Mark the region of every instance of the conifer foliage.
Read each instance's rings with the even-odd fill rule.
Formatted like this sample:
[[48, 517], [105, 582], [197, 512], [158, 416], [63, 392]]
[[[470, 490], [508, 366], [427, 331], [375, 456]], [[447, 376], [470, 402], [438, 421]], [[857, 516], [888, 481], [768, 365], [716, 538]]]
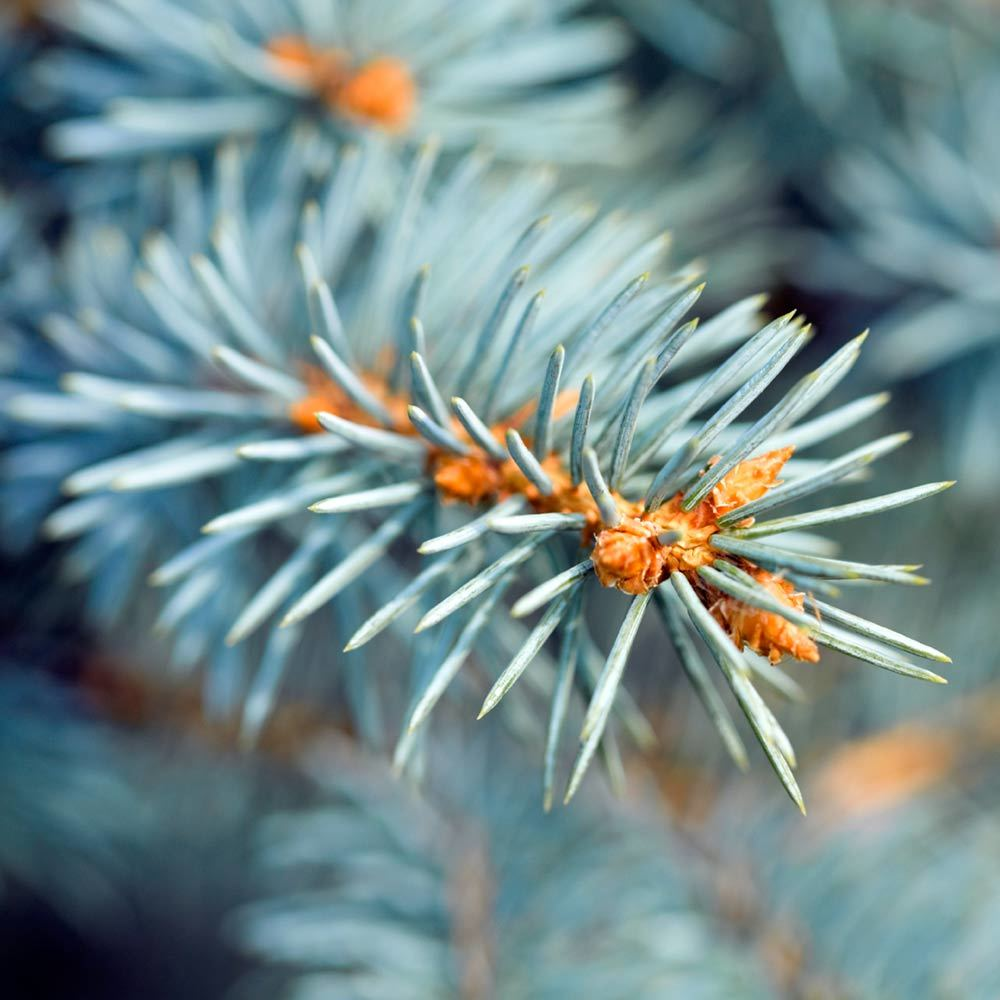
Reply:
[[[663, 265], [663, 237], [647, 234], [645, 220], [594, 216], [567, 197], [554, 202], [547, 175], [531, 173], [512, 188], [493, 179], [477, 152], [438, 176], [433, 146], [417, 152], [384, 216], [369, 217], [363, 154], [296, 134], [273, 163], [246, 170], [235, 146], [220, 153], [210, 190], [185, 192], [176, 199], [212, 241], [186, 261], [168, 230], [145, 239], [136, 291], [124, 296], [78, 252], [67, 254], [68, 286], [104, 298], [101, 314], [125, 358], [86, 349], [87, 336], [71, 316], [51, 317], [49, 336], [86, 364], [59, 375], [60, 394], [36, 390], [13, 396], [7, 410], [29, 422], [108, 431], [101, 460], [69, 472], [61, 488], [78, 498], [48, 517], [49, 533], [83, 539], [93, 560], [115, 553], [101, 535], [149, 512], [154, 522], [135, 531], [155, 545], [164, 538], [142, 492], [216, 480], [226, 507], [206, 509], [200, 537], [153, 570], [152, 581], [173, 591], [158, 621], [184, 648], [189, 617], [203, 638], [192, 648], [211, 656], [211, 633], [232, 647], [260, 628], [271, 629], [247, 704], [257, 714], [271, 699], [304, 622], [353, 587], [365, 616], [345, 638], [347, 657], [418, 605], [417, 633], [435, 628], [436, 647], [418, 647], [396, 760], [402, 767], [431, 711], [502, 610], [504, 594], [522, 571], [535, 585], [511, 606], [515, 619], [545, 610], [516, 646], [482, 705], [481, 716], [497, 705], [552, 635], [559, 645], [560, 671], [549, 729], [551, 762], [580, 664], [591, 654], [597, 590], [619, 590], [632, 598], [616, 640], [588, 681], [579, 754], [565, 796], [572, 797], [604, 733], [633, 641], [651, 601], [735, 760], [746, 755], [690, 640], [698, 631], [785, 787], [801, 806], [790, 743], [757, 692], [744, 647], [770, 661], [817, 661], [823, 645], [910, 677], [939, 682], [941, 677], [904, 656], [949, 662], [939, 651], [819, 600], [833, 580], [921, 585], [914, 565], [880, 565], [829, 558], [809, 529], [893, 509], [942, 490], [946, 481], [775, 518], [769, 512], [847, 479], [905, 440], [897, 434], [825, 461], [789, 460], [850, 427], [880, 405], [878, 397], [855, 401], [804, 422], [854, 365], [865, 336], [852, 340], [785, 392], [751, 408], [810, 339], [811, 327], [791, 313], [758, 327], [758, 298], [738, 303], [701, 327], [686, 317], [702, 291], [695, 271]], [[411, 575], [401, 587], [367, 571], [393, 564], [393, 549], [408, 542], [413, 555], [389, 575]], [[267, 562], [246, 551], [275, 528], [286, 556]], [[115, 236], [124, 285], [130, 263], [127, 234]], [[135, 540], [125, 535], [117, 546], [135, 563]], [[484, 218], [492, 233], [468, 230], [468, 217]], [[247, 464], [265, 467], [248, 489]], [[217, 683], [232, 692], [243, 680], [229, 676]], [[135, 428], [135, 446], [117, 443]], [[314, 160], [316, 179], [301, 168]]]
[[[991, 518], [957, 528], [949, 490], [957, 468], [974, 482], [958, 516], [987, 509], [996, 473], [982, 458], [994, 363], [965, 381], [965, 357], [995, 344], [998, 18], [983, 0], [670, 0], [412, 0], [34, 0], [0, 16], [0, 139], [12, 152], [0, 160], [0, 552], [31, 595], [0, 614], [0, 885], [0, 917], [29, 898], [84, 940], [125, 959], [139, 926], [184, 927], [206, 948], [204, 995], [316, 997], [761, 997], [823, 995], [990, 996], [1000, 984], [985, 931], [993, 908], [976, 895], [988, 862], [989, 813], [959, 800], [960, 738], [923, 725], [855, 743], [857, 732], [893, 715], [876, 682], [848, 682], [843, 663], [932, 698], [955, 676], [947, 652], [988, 649]], [[85, 632], [76, 692], [38, 681], [62, 670], [32, 631], [71, 605]], [[944, 896], [964, 936], [938, 938], [902, 906], [882, 935], [870, 933], [875, 896], [921, 905]], [[927, 613], [921, 592], [943, 565], [954, 612]], [[917, 374], [931, 391], [905, 410], [885, 390]], [[171, 932], [139, 952], [173, 969]], [[779, 783], [728, 773], [758, 760]], [[677, 739], [678, 704], [695, 704], [692, 729]], [[944, 839], [929, 876], [919, 860], [938, 834]], [[782, 267], [785, 287], [748, 295]]]

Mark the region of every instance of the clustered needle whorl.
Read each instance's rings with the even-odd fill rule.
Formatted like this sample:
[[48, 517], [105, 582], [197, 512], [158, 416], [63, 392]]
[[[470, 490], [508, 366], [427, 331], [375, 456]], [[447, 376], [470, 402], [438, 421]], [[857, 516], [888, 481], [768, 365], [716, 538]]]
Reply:
[[965, 80], [959, 97], [937, 109], [937, 114], [916, 116], [905, 131], [887, 131], [876, 145], [851, 147], [838, 160], [830, 184], [837, 207], [848, 214], [843, 243], [870, 274], [870, 288], [860, 287], [877, 304], [889, 304], [879, 322], [884, 331], [871, 362], [881, 376], [896, 380], [923, 374], [1000, 341], [997, 305], [1000, 300], [1000, 258], [995, 237], [1000, 220], [1000, 147], [989, 126], [1000, 92], [1000, 73]]
[[[461, 766], [445, 781], [433, 782], [438, 794], [419, 799], [372, 763], [324, 747], [310, 754], [305, 768], [316, 780], [316, 793], [308, 806], [270, 813], [255, 824], [250, 869], [256, 897], [229, 915], [229, 936], [260, 963], [261, 973], [245, 982], [240, 995], [302, 998], [334, 995], [455, 998], [472, 994], [511, 998], [530, 996], [692, 996], [761, 1000], [772, 995], [763, 964], [746, 946], [728, 940], [712, 917], [700, 911], [691, 861], [682, 844], [654, 820], [619, 809], [610, 817], [587, 803], [553, 817], [541, 814], [527, 786], [523, 766], [463, 749]], [[593, 908], [586, 901], [607, 895], [606, 904]]]
[[807, 198], [823, 187], [823, 173], [829, 154], [858, 141], [877, 140], [882, 131], [908, 121], [910, 101], [931, 102], [950, 92], [955, 76], [991, 69], [1000, 32], [1000, 20], [990, 5], [975, 0], [807, 0], [681, 0], [667, 4], [652, 0], [616, 0], [617, 5], [643, 35], [664, 52], [673, 68], [734, 103], [764, 136], [772, 169], [796, 181]]
[[[139, 417], [157, 441], [71, 473], [65, 487], [80, 498], [53, 515], [80, 535], [106, 524], [119, 494], [217, 478], [226, 498], [250, 466], [264, 473], [238, 506], [217, 510], [198, 539], [154, 572], [154, 581], [175, 587], [168, 626], [182, 633], [188, 614], [205, 614], [230, 581], [219, 563], [273, 531], [286, 554], [227, 628], [233, 644], [262, 628], [297, 629], [318, 610], [362, 593], [369, 610], [346, 645], [353, 651], [421, 605], [417, 631], [433, 640], [417, 643], [397, 764], [405, 764], [433, 707], [487, 633], [510, 653], [481, 711], [495, 707], [555, 634], [560, 646], [551, 704], [545, 798], [552, 795], [557, 745], [574, 688], [588, 699], [578, 756], [565, 797], [573, 796], [614, 712], [630, 712], [617, 690], [640, 623], [651, 602], [732, 755], [742, 763], [746, 753], [691, 639], [699, 633], [788, 792], [801, 806], [789, 741], [753, 685], [754, 674], [774, 669], [743, 653], [815, 661], [824, 645], [902, 674], [934, 681], [942, 679], [901, 654], [948, 662], [928, 646], [827, 604], [837, 581], [920, 584], [914, 567], [838, 560], [810, 529], [901, 506], [941, 490], [945, 482], [775, 519], [770, 511], [846, 480], [906, 439], [895, 434], [831, 460], [802, 460], [798, 455], [859, 422], [885, 402], [881, 395], [851, 402], [804, 422], [854, 365], [864, 336], [853, 340], [749, 419], [744, 416], [810, 338], [810, 328], [790, 313], [758, 328], [759, 297], [738, 303], [701, 327], [686, 317], [702, 290], [693, 271], [663, 266], [664, 240], [639, 219], [599, 215], [570, 195], [552, 197], [549, 171], [527, 171], [514, 185], [497, 184], [479, 153], [436, 176], [432, 146], [419, 151], [385, 214], [369, 217], [363, 156], [351, 148], [334, 154], [303, 205], [282, 169], [304, 162], [297, 138], [265, 179], [268, 197], [244, 196], [247, 179], [234, 147], [221, 153], [213, 199], [218, 208], [212, 245], [186, 262], [166, 232], [146, 240], [139, 283], [156, 325], [118, 327], [134, 363], [64, 374], [64, 396], [14, 397], [10, 409], [51, 424], [60, 411], [103, 427]], [[587, 623], [607, 588], [632, 596], [610, 654], [598, 654]], [[388, 593], [386, 566], [409, 546], [429, 557], [403, 588]], [[522, 573], [535, 586], [512, 605], [515, 620], [545, 606], [541, 620], [526, 634], [500, 610], [504, 594]], [[283, 664], [265, 658], [259, 670], [272, 695]], [[150, 350], [169, 351], [176, 364], [151, 375]]]
[[44, 7], [45, 17], [92, 48], [69, 44], [42, 58], [35, 67], [35, 85], [78, 114], [52, 129], [52, 146], [61, 156], [91, 158], [204, 146], [235, 135], [261, 135], [308, 118], [327, 124], [340, 134], [372, 133], [408, 142], [439, 134], [446, 147], [461, 150], [485, 140], [504, 157], [519, 160], [561, 159], [586, 163], [619, 162], [628, 149], [628, 88], [610, 74], [630, 51], [631, 39], [620, 23], [604, 18], [578, 16], [579, 2], [539, 4], [526, 0], [430, 0], [414, 5], [385, 0], [247, 4], [241, 0], [218, 0], [210, 5], [190, 0], [69, 0]]

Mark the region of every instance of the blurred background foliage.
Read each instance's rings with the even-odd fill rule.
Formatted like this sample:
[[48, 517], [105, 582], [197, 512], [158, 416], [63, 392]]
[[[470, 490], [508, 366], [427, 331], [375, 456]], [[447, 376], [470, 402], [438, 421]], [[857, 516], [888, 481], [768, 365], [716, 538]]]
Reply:
[[[996, 610], [1000, 581], [1000, 532], [996, 527], [1000, 374], [1000, 8], [986, 0], [616, 0], [585, 12], [621, 19], [631, 47], [621, 69], [632, 96], [628, 171], [574, 156], [564, 175], [611, 206], [649, 213], [672, 228], [676, 261], [705, 257], [712, 304], [766, 288], [772, 313], [798, 306], [818, 326], [817, 352], [869, 325], [874, 332], [859, 380], [866, 392], [892, 387], [879, 432], [914, 431], [891, 489], [946, 476], [961, 482], [942, 502], [851, 525], [845, 536], [861, 551], [890, 537], [935, 580], [932, 590], [848, 592], [849, 605], [948, 650], [955, 663], [947, 689], [918, 687], [881, 671], [797, 664], [781, 693], [811, 815], [794, 813], [761, 765], [735, 778], [697, 703], [652, 638], [639, 637], [632, 688], [660, 741], [608, 762], [618, 798], [596, 783], [571, 811], [541, 812], [539, 779], [504, 728], [450, 718], [424, 764], [421, 792], [397, 781], [316, 704], [289, 699], [265, 726], [255, 755], [241, 754], [236, 723], [204, 718], [195, 684], [156, 682], [167, 653], [123, 628], [114, 643], [97, 640], [80, 590], [50, 587], [60, 548], [29, 545], [29, 527], [5, 508], [0, 651], [0, 979], [10, 997], [554, 997], [984, 998], [1000, 995], [998, 856], [1000, 812]], [[118, 163], [68, 166], [52, 158], [43, 135], [61, 114], [52, 90], [75, 43], [44, 17], [42, 0], [0, 11], [0, 371], [25, 347], [58, 279], [54, 253], [81, 205], [97, 212], [136, 184], [136, 170]], [[621, 141], [617, 126], [594, 141]]]

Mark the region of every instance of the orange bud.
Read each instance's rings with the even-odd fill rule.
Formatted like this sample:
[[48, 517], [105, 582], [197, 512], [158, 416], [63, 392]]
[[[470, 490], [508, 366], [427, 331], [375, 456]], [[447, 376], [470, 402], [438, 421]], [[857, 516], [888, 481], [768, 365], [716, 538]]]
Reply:
[[591, 558], [598, 578], [603, 586], [614, 587], [626, 593], [638, 595], [645, 593], [660, 582], [664, 571], [664, 547], [657, 541], [658, 529], [652, 522], [634, 518], [622, 520], [617, 526], [603, 529], [597, 536]]
[[[755, 608], [725, 594], [719, 598], [710, 609], [715, 617], [727, 630], [739, 648], [746, 646], [776, 664], [786, 654], [801, 661], [818, 662], [820, 653], [814, 642], [802, 628], [788, 621], [779, 614]], [[793, 609], [801, 611], [804, 605], [803, 596], [786, 580], [762, 569], [753, 569], [753, 578], [782, 603]]]
[[390, 130], [402, 130], [407, 126], [413, 114], [416, 100], [416, 88], [412, 76], [403, 62], [391, 57], [379, 57], [370, 62], [328, 93], [328, 99], [335, 108], [347, 117], [376, 123]]
[[497, 467], [484, 456], [474, 454], [466, 456], [442, 455], [438, 459], [434, 473], [435, 484], [445, 500], [458, 501], [472, 505], [476, 505], [497, 494], [501, 486], [501, 474]]
[[773, 486], [777, 484], [777, 477], [795, 449], [789, 446], [740, 463], [731, 470], [714, 488], [709, 500], [716, 518], [747, 503], [760, 498]]

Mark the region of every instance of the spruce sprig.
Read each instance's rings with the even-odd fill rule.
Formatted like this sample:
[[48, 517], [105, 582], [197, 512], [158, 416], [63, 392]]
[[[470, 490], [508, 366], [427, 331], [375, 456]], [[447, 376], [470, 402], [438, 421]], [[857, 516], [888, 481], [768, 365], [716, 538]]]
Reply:
[[[249, 702], [265, 713], [293, 644], [277, 639], [328, 605], [340, 610], [359, 597], [370, 609], [347, 643], [348, 656], [419, 606], [418, 633], [439, 632], [433, 646], [420, 643], [395, 763], [405, 767], [432, 709], [487, 636], [502, 636], [510, 657], [481, 711], [498, 706], [552, 637], [562, 647], [549, 757], [565, 720], [564, 692], [577, 685], [588, 692], [579, 753], [564, 797], [572, 798], [615, 713], [628, 713], [617, 693], [638, 629], [651, 603], [658, 608], [700, 695], [739, 763], [745, 759], [684, 633], [695, 627], [790, 795], [801, 806], [790, 743], [754, 686], [744, 646], [774, 663], [786, 657], [815, 662], [823, 645], [908, 676], [944, 682], [900, 653], [948, 662], [932, 648], [844, 614], [831, 626], [805, 595], [829, 593], [832, 581], [924, 583], [913, 565], [874, 565], [814, 554], [827, 543], [802, 529], [895, 509], [951, 485], [943, 483], [760, 522], [756, 515], [846, 479], [903, 440], [899, 435], [831, 462], [804, 462], [792, 453], [831, 439], [885, 401], [871, 397], [804, 420], [833, 391], [856, 361], [865, 335], [854, 339], [752, 417], [745, 416], [810, 339], [810, 327], [791, 313], [755, 329], [756, 298], [739, 303], [702, 326], [686, 318], [702, 290], [695, 272], [661, 264], [666, 243], [637, 220], [595, 216], [570, 198], [566, 212], [537, 215], [547, 178], [494, 190], [475, 153], [442, 178], [434, 175], [434, 146], [415, 155], [392, 207], [382, 216], [366, 217], [365, 177], [351, 151], [342, 152], [299, 218], [295, 197], [273, 186], [262, 204], [243, 201], [242, 167], [233, 147], [219, 158], [214, 247], [184, 263], [165, 234], [147, 241], [140, 285], [185, 376], [156, 380], [77, 370], [62, 377], [68, 397], [16, 397], [11, 406], [20, 417], [56, 414], [70, 405], [100, 424], [138, 416], [161, 430], [159, 442], [73, 473], [66, 486], [81, 498], [66, 519], [78, 533], [106, 520], [102, 498], [220, 477], [230, 496], [254, 466], [268, 472], [240, 505], [207, 518], [206, 534], [155, 571], [153, 582], [175, 588], [160, 624], [182, 636], [187, 616], [207, 611], [224, 580], [234, 557], [256, 564], [257, 591], [225, 626], [232, 645], [277, 620], [256, 676], [265, 689]], [[632, 602], [604, 665], [578, 676], [596, 600], [605, 588], [631, 594]], [[547, 605], [540, 623], [526, 633], [516, 621], [499, 626], [504, 595], [522, 575], [535, 586], [512, 607], [516, 618]], [[396, 554], [407, 543], [434, 558], [390, 594]], [[266, 566], [251, 553], [268, 531], [280, 537], [283, 554]], [[293, 143], [284, 165], [303, 162]], [[297, 269], [299, 291], [285, 282]]]
[[35, 81], [63, 111], [64, 119], [50, 131], [51, 146], [59, 156], [80, 159], [132, 156], [182, 149], [202, 149], [230, 137], [271, 135], [305, 119], [318, 122], [343, 136], [407, 144], [439, 134], [447, 148], [462, 151], [485, 139], [505, 158], [527, 162], [558, 159], [587, 163], [620, 161], [628, 146], [629, 89], [613, 75], [633, 45], [629, 33], [614, 19], [580, 15], [573, 4], [540, 5], [518, 0], [483, 5], [473, 1], [429, 0], [416, 9], [386, 0], [246, 4], [236, 0], [219, 0], [207, 6], [195, 0], [77, 0], [69, 4], [47, 4], [41, 13], [66, 34], [66, 44], [40, 59], [35, 68]]

